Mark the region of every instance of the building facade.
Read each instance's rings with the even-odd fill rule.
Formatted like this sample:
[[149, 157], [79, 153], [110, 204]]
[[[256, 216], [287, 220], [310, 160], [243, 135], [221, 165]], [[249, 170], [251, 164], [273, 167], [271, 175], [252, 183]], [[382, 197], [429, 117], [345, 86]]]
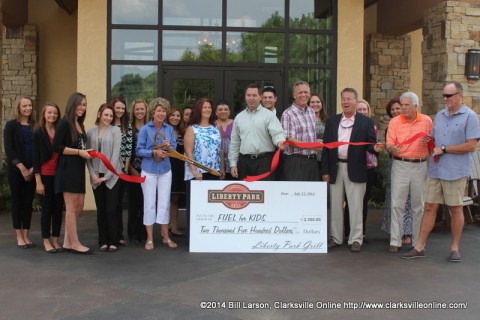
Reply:
[[[32, 95], [38, 108], [46, 101], [54, 101], [63, 108], [69, 95], [76, 91], [87, 94], [88, 106], [86, 127], [93, 127], [98, 106], [115, 95], [123, 95], [129, 103], [134, 98], [151, 99], [161, 95], [180, 107], [191, 105], [198, 97], [207, 96], [214, 100], [227, 99], [232, 105], [235, 113], [243, 108], [243, 89], [248, 82], [258, 82], [264, 86], [274, 86], [279, 94], [277, 109], [284, 110], [291, 102], [291, 87], [296, 80], [308, 80], [313, 91], [325, 97], [328, 114], [339, 112], [339, 92], [345, 87], [353, 87], [372, 104], [376, 123], [382, 131], [389, 123], [384, 107], [389, 100], [408, 90], [416, 92], [421, 97], [423, 113], [433, 115], [442, 106], [441, 89], [445, 81], [456, 80], [465, 85], [465, 102], [478, 112], [480, 101], [480, 88], [478, 81], [466, 79], [464, 72], [467, 49], [480, 47], [480, 0], [453, 1], [439, 0], [417, 1], [405, 0], [401, 2], [354, 0], [337, 1], [331, 0], [140, 0], [2, 0], [2, 34], [0, 39], [2, 48], [1, 83], [2, 92], [1, 125], [13, 117], [16, 99], [21, 95]], [[93, 198], [88, 194], [86, 208], [93, 209]]]

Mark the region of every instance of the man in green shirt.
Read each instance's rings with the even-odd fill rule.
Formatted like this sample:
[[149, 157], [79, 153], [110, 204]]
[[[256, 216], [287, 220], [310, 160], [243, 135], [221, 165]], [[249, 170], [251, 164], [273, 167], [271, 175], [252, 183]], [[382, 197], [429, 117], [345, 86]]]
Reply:
[[[234, 121], [228, 158], [229, 158], [231, 169], [231, 173], [234, 178], [243, 179], [247, 176], [259, 175], [270, 171], [272, 159], [277, 147], [282, 147], [285, 140], [285, 133], [279, 121], [273, 112], [261, 106], [260, 86], [253, 84], [247, 86], [245, 93], [245, 99], [247, 104], [247, 108], [237, 115]], [[271, 181], [275, 180], [275, 172], [263, 179]]]

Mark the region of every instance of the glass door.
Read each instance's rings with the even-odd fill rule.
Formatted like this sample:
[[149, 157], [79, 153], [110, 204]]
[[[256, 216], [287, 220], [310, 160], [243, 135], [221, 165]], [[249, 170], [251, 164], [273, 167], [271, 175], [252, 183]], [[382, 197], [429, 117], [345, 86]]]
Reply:
[[208, 98], [214, 101], [221, 100], [223, 87], [221, 72], [213, 70], [193, 68], [164, 68], [163, 87], [164, 97], [171, 102], [171, 105], [180, 108], [184, 108], [186, 105], [192, 107], [197, 100], [204, 97]]
[[224, 95], [228, 101], [232, 104], [232, 116], [234, 116], [240, 112], [246, 107], [245, 98], [245, 89], [249, 84], [254, 83], [259, 84], [261, 88], [268, 87], [275, 87], [278, 96], [276, 104], [276, 108], [278, 113], [282, 112], [285, 109], [283, 95], [283, 76], [281, 70], [244, 69], [240, 70], [231, 70], [225, 71], [224, 91]]
[[232, 118], [246, 107], [244, 96], [246, 86], [251, 83], [258, 83], [261, 88], [268, 86], [272, 86], [276, 89], [278, 96], [276, 107], [278, 113], [285, 109], [285, 104], [283, 84], [283, 75], [280, 69], [275, 70], [249, 69], [227, 70], [213, 67], [209, 68], [181, 67], [165, 67], [163, 71], [163, 96], [170, 101], [172, 106], [182, 108], [186, 106], [192, 106], [199, 98], [206, 97], [216, 102], [225, 99], [231, 104]]

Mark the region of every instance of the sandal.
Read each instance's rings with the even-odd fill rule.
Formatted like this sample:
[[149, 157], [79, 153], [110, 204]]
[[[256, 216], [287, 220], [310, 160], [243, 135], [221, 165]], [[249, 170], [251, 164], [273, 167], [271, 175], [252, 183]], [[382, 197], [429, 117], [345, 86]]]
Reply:
[[412, 243], [412, 239], [410, 235], [404, 235], [402, 238], [402, 244], [406, 245], [410, 245]]
[[106, 252], [108, 249], [108, 245], [104, 244], [105, 245], [102, 245], [99, 249], [100, 252]]
[[145, 245], [145, 250], [150, 251], [154, 250], [154, 246], [153, 241], [147, 241]]
[[114, 245], [110, 245], [108, 248], [108, 251], [111, 252], [116, 252], [118, 249], [118, 247]]
[[163, 244], [167, 245], [170, 248], [177, 248], [177, 244], [170, 239], [166, 240], [167, 239], [163, 239]]

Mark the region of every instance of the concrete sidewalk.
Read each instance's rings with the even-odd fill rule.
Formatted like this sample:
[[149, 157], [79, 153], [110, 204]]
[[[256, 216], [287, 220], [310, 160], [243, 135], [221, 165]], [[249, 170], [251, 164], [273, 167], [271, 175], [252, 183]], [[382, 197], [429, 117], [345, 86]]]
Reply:
[[[466, 225], [460, 249], [464, 261], [457, 264], [446, 261], [449, 252], [450, 234], [448, 230], [438, 230], [430, 236], [426, 259], [400, 260], [400, 254], [387, 253], [388, 236], [380, 230], [383, 210], [371, 210], [367, 227], [368, 244], [363, 245], [361, 254], [351, 253], [346, 246], [333, 250], [327, 254], [221, 254], [189, 253], [185, 238], [174, 238], [180, 246], [174, 250], [161, 245], [159, 236], [155, 241], [156, 249], [152, 252], [145, 251], [142, 245], [131, 245], [114, 253], [96, 253], [90, 257], [65, 253], [48, 254], [43, 251], [39, 225], [40, 214], [34, 213], [31, 239], [38, 245], [32, 249], [17, 249], [10, 214], [0, 213], [0, 319], [116, 319], [375, 319], [479, 319], [480, 309], [479, 299], [480, 225]], [[79, 233], [83, 243], [97, 249], [96, 212], [86, 212], [79, 217]], [[402, 309], [410, 306], [398, 302], [409, 303], [436, 303], [468, 302], [467, 309]], [[362, 301], [369, 302], [395, 302], [397, 309], [367, 309], [367, 305], [360, 305]], [[354, 310], [356, 302], [364, 309]]]

